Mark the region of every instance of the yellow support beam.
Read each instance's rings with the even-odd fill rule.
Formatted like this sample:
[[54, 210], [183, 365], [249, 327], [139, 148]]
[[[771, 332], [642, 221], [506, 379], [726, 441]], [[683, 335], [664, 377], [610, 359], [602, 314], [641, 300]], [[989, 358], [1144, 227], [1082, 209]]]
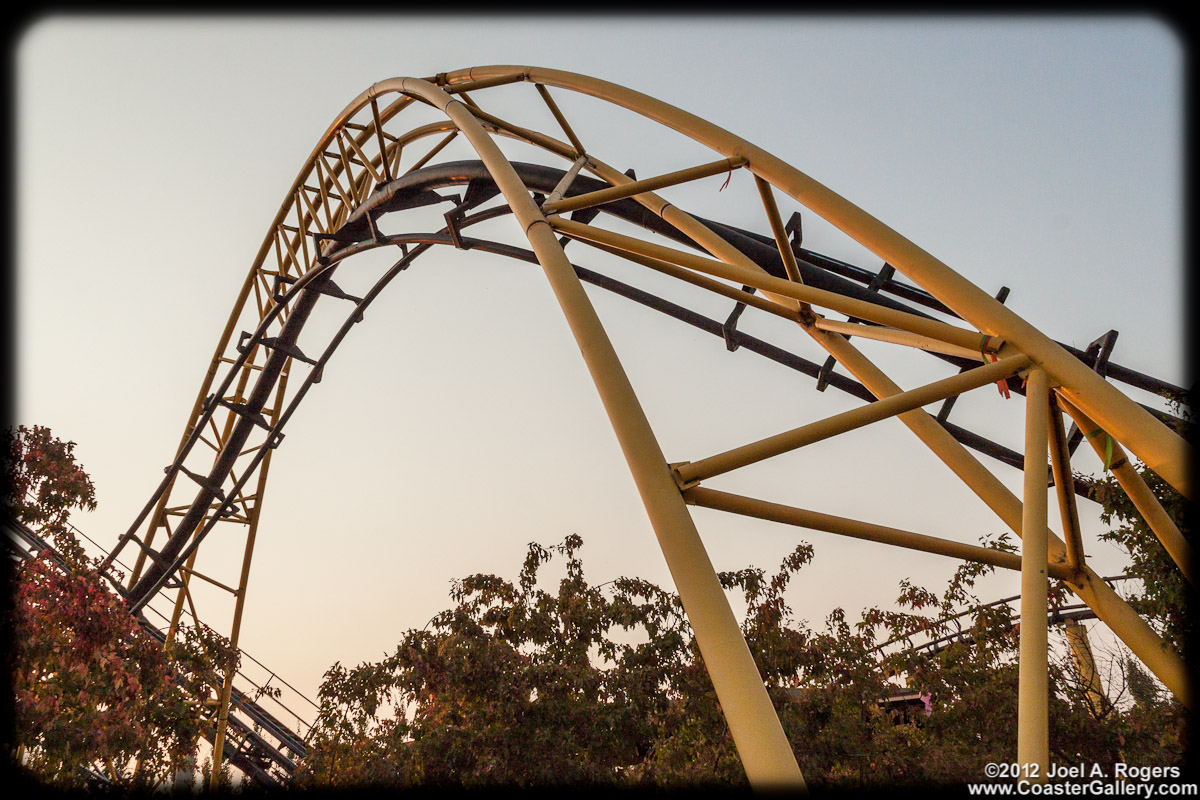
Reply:
[[1189, 582], [1194, 584], [1194, 555], [1192, 547], [1133, 466], [1119, 443], [1110, 439], [1106, 440], [1107, 434], [1089, 417], [1068, 400], [1060, 396], [1059, 401], [1103, 462], [1110, 456], [1106, 449], [1111, 445], [1111, 461], [1108, 465], [1112, 474], [1150, 528]]
[[544, 215], [560, 214], [604, 204], [645, 192], [652, 191], [707, 177], [739, 168], [745, 164], [745, 159], [735, 158], [720, 160], [650, 178], [630, 182], [559, 200], [545, 202], [541, 208]]
[[475, 111], [425, 81], [403, 78], [375, 84], [363, 100], [390, 90], [418, 96], [435, 105], [451, 118], [487, 167], [529, 241], [561, 307], [605, 407], [660, 544], [751, 785], [757, 789], [783, 788], [804, 789], [804, 780], [749, 649], [665, 459], [633, 389], [599, 319], [553, 231], [508, 160], [480, 124]]
[[867, 425], [1009, 377], [1028, 366], [1030, 362], [1027, 356], [1015, 355], [932, 383], [922, 387], [890, 396], [867, 405], [694, 462], [679, 465], [674, 469], [683, 486], [739, 468]]
[[[981, 563], [1012, 570], [1022, 570], [1022, 557], [1017, 554], [823, 513], [696, 486], [683, 491], [685, 501], [692, 505], [739, 514], [809, 529]], [[1064, 565], [1048, 564], [1046, 569], [1057, 578], [1067, 579], [1071, 574]]]
[[1049, 764], [1048, 681], [1048, 558], [1047, 511], [1048, 477], [1046, 468], [1048, 440], [1048, 377], [1041, 369], [1030, 370], [1027, 381], [1024, 477], [1024, 498], [1022, 524], [1018, 721], [1017, 761], [1024, 769], [1027, 764], [1037, 766], [1037, 772], [1023, 776], [1041, 782], [1047, 780]]
[[999, 340], [928, 318], [772, 276], [760, 269], [719, 261], [559, 217], [552, 217], [549, 221], [557, 231], [571, 238], [590, 243], [604, 244], [638, 255], [645, 256], [699, 271], [719, 278], [734, 281], [802, 303], [806, 303], [949, 343], [965, 349], [996, 351], [1003, 342]]

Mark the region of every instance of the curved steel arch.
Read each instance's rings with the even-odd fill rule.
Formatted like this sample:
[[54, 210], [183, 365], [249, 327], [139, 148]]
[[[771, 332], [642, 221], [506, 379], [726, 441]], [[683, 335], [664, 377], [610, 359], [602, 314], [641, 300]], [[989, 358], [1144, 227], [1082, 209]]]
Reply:
[[[484, 67], [443, 74], [431, 80], [397, 78], [372, 85], [338, 115], [307, 159], [261, 246], [224, 329], [175, 457], [158, 489], [106, 560], [106, 568], [130, 540], [141, 548], [127, 591], [135, 612], [163, 587], [179, 587], [173, 626], [178, 624], [191, 576], [205, 578], [235, 595], [232, 643], [237, 639], [269, 460], [286, 422], [339, 343], [386, 284], [434, 244], [484, 249], [540, 263], [558, 299], [603, 401], [681, 596], [749, 778], [754, 785], [803, 784], [797, 764], [686, 507], [701, 505], [1022, 570], [1024, 594], [1020, 750], [1021, 761], [1045, 761], [1045, 590], [1048, 574], [1063, 579], [1185, 704], [1192, 705], [1184, 669], [1145, 622], [1084, 564], [1062, 415], [1066, 410], [1089, 440], [1104, 432], [1114, 473], [1190, 580], [1190, 549], [1127, 461], [1122, 444], [1187, 497], [1188, 446], [1149, 411], [1122, 394], [1097, 372], [1102, 359], [1062, 347], [932, 256], [793, 167], [715, 125], [635, 91], [574, 73], [528, 67]], [[796, 323], [855, 378], [831, 380], [826, 366], [819, 377], [876, 403], [699, 461], [668, 464], [580, 281], [588, 272], [571, 264], [562, 247], [573, 239]], [[1026, 542], [1021, 556], [719, 492], [701, 485], [709, 477], [890, 416], [897, 416]], [[723, 159], [643, 181], [622, 173], [587, 151], [545, 87], [579, 92], [621, 106], [706, 145]], [[1028, 379], [1024, 503], [959, 444], [970, 437], [920, 409], [925, 404], [1019, 375]], [[778, 215], [776, 189], [825, 218], [917, 284], [909, 287], [882, 274], [866, 288], [815, 263]], [[771, 238], [694, 217], [658, 197], [655, 190], [741, 168], [754, 174]], [[925, 349], [968, 370], [905, 393], [847, 340], [850, 334]], [[533, 83], [568, 141], [518, 126], [483, 110], [470, 94], [520, 82]], [[226, 524], [245, 526], [246, 546], [237, 590], [193, 571], [195, 552], [209, 530]], [[363, 298], [347, 295], [331, 278], [350, 254], [397, 245], [404, 253]], [[299, 350], [298, 337], [317, 301], [325, 295], [354, 304], [350, 314], [320, 358]], [[383, 214], [453, 200], [442, 232], [385, 236], [376, 223]], [[502, 214], [512, 214], [532, 250], [462, 236], [463, 226]], [[498, 134], [535, 145], [571, 164], [566, 171], [508, 161], [492, 137]], [[703, 255], [616, 233], [590, 224], [599, 209], [623, 217]], [[1058, 484], [1065, 542], [1046, 526], [1047, 448]], [[396, 134], [393, 122], [414, 103], [432, 106], [447, 118]], [[433, 165], [439, 151], [461, 134], [481, 162]], [[879, 292], [889, 282], [893, 290], [974, 326], [963, 329]], [[403, 174], [398, 174], [405, 147], [439, 133], [447, 134]], [[285, 409], [288, 378], [297, 361], [310, 367]], [[467, 219], [464, 213], [497, 197], [505, 204]], [[463, 197], [444, 197], [434, 190], [465, 183]], [[721, 329], [733, 348], [737, 310]], [[847, 314], [847, 324], [829, 320], [813, 307]], [[233, 342], [234, 327], [248, 319], [252, 327]], [[211, 466], [200, 456], [199, 443], [215, 451]], [[160, 551], [152, 548], [159, 527], [168, 534]], [[222, 699], [222, 727], [229, 699], [229, 681]]]

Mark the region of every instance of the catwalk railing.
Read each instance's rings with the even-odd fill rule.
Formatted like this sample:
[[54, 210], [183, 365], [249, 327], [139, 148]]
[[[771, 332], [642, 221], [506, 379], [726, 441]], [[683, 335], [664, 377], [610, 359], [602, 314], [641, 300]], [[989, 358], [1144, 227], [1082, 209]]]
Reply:
[[[222, 755], [224, 761], [238, 768], [251, 781], [266, 788], [289, 784], [297, 763], [307, 752], [307, 739], [319, 706], [244, 650], [238, 650], [242, 663], [236, 674], [228, 723], [232, 736]], [[35, 531], [5, 514], [0, 514], [10, 557], [19, 562], [42, 554], [60, 569], [67, 563], [54, 547]], [[170, 619], [153, 605], [146, 605], [138, 618], [142, 631], [161, 644], [166, 640], [165, 626]], [[87, 552], [94, 554], [98, 545], [77, 528], [67, 524]], [[211, 724], [204, 734], [211, 744], [215, 736], [216, 708], [215, 702], [207, 706]], [[109, 782], [108, 777], [89, 771], [93, 782], [102, 785]], [[268, 688], [279, 688], [279, 696], [264, 692]], [[123, 595], [123, 589], [117, 583], [113, 589]]]

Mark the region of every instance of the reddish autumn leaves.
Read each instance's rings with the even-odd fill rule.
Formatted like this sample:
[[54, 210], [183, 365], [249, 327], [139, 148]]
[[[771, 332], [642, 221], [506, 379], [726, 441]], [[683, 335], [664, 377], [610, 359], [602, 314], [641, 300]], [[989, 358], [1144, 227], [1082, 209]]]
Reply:
[[20, 426], [6, 430], [3, 451], [3, 509], [15, 519], [47, 535], [64, 556], [72, 560], [83, 559], [83, 551], [66, 523], [69, 515], [73, 509], [94, 510], [96, 503], [93, 483], [74, 456], [75, 443], [59, 439], [45, 426]]
[[27, 767], [37, 778], [66, 786], [83, 781], [82, 765], [119, 784], [152, 787], [172, 774], [176, 763], [193, 752], [206, 720], [201, 700], [220, 687], [212, 668], [213, 653], [222, 644], [211, 632], [186, 629], [169, 654], [133, 618], [122, 600], [105, 586], [97, 573], [83, 567], [66, 572], [42, 555], [18, 567], [13, 615], [13, 648], [9, 654], [14, 694], [14, 725], [17, 743], [23, 746]]
[[92, 509], [96, 505], [93, 483], [73, 455], [74, 443], [61, 441], [46, 427], [8, 429], [4, 446], [5, 512], [53, 541], [56, 546], [17, 566], [9, 618], [12, 645], [6, 665], [12, 678], [15, 742], [26, 769], [37, 779], [62, 786], [80, 785], [90, 772], [119, 785], [153, 787], [170, 777], [179, 761], [192, 753], [207, 721], [202, 701], [221, 685], [213, 664], [230, 662], [226, 642], [210, 630], [182, 628], [168, 652], [140, 626], [123, 601], [87, 561], [67, 522], [73, 509]]

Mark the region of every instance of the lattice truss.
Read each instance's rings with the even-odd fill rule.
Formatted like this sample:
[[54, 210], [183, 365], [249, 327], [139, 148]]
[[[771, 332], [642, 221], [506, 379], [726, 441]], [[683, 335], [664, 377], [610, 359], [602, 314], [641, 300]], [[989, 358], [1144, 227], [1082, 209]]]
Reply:
[[[1189, 498], [1188, 447], [1166, 424], [1170, 415], [1123, 395], [1109, 379], [1154, 393], [1181, 393], [1173, 386], [1110, 361], [1115, 331], [1081, 351], [1051, 340], [993, 297], [825, 187], [761, 149], [695, 116], [623, 87], [572, 73], [525, 67], [489, 67], [377, 83], [349, 104], [322, 136], [284, 199], [233, 306], [174, 457], [156, 491], [108, 557], [106, 568], [127, 544], [138, 551], [126, 590], [136, 611], [162, 590], [176, 590], [172, 632], [185, 611], [199, 619], [193, 592], [198, 578], [233, 598], [232, 643], [237, 640], [258, 519], [272, 454], [284, 439], [283, 429], [337, 348], [382, 290], [418, 257], [437, 245], [496, 253], [542, 266], [578, 342], [622, 447], [681, 595], [748, 774], [756, 782], [801, 780], [782, 734], [769, 703], [686, 509], [697, 505], [1023, 571], [1022, 607], [1039, 603], [1044, 643], [1046, 576], [1064, 580], [1178, 698], [1190, 705], [1184, 667], [1137, 614], [1085, 565], [1070, 457], [1083, 440], [1096, 450], [1190, 580], [1190, 549], [1130, 462], [1135, 456]], [[607, 289], [723, 339], [729, 350], [748, 349], [867, 402], [848, 411], [694, 461], [667, 463], [580, 282]], [[704, 485], [712, 477], [895, 416], [1024, 541], [1019, 554], [723, 492]], [[713, 159], [694, 167], [642, 179], [600, 159], [604, 130], [578, 135], [554, 98], [573, 91], [617, 105], [712, 150]], [[692, 216], [656, 193], [740, 170], [751, 172], [761, 200], [750, 225], [738, 227]], [[599, 252], [733, 301], [732, 314], [720, 321], [566, 260], [563, 245], [582, 255]], [[951, 406], [964, 392], [993, 386], [1026, 399], [1025, 447], [1020, 453], [949, 420]], [[776, 193], [790, 197], [885, 261], [878, 273], [803, 248], [801, 217], [781, 218]], [[922, 351], [944, 363], [949, 375], [906, 392], [854, 345], [851, 337]], [[820, 364], [737, 329], [739, 317], [747, 306], [793, 323], [828, 354]], [[399, 257], [360, 298], [343, 291], [333, 279], [343, 260], [381, 248]], [[240, 573], [219, 578], [196, 569], [197, 548], [218, 529], [217, 542], [244, 541]], [[435, 232], [384, 233], [379, 220], [390, 213], [448, 205]], [[501, 115], [500, 102], [519, 93], [544, 105], [556, 127], [537, 131]], [[341, 306], [344, 321], [319, 342], [298, 339], [316, 304]], [[1026, 470], [1024, 502], [1003, 485], [974, 453]], [[515, 220], [508, 243], [469, 235], [473, 225], [509, 215]], [[1047, 484], [1055, 485], [1063, 536], [1047, 529]], [[473, 158], [447, 162], [444, 150], [457, 139], [468, 142]], [[536, 162], [509, 160], [498, 143], [535, 154]], [[923, 408], [941, 402], [937, 415]]]

